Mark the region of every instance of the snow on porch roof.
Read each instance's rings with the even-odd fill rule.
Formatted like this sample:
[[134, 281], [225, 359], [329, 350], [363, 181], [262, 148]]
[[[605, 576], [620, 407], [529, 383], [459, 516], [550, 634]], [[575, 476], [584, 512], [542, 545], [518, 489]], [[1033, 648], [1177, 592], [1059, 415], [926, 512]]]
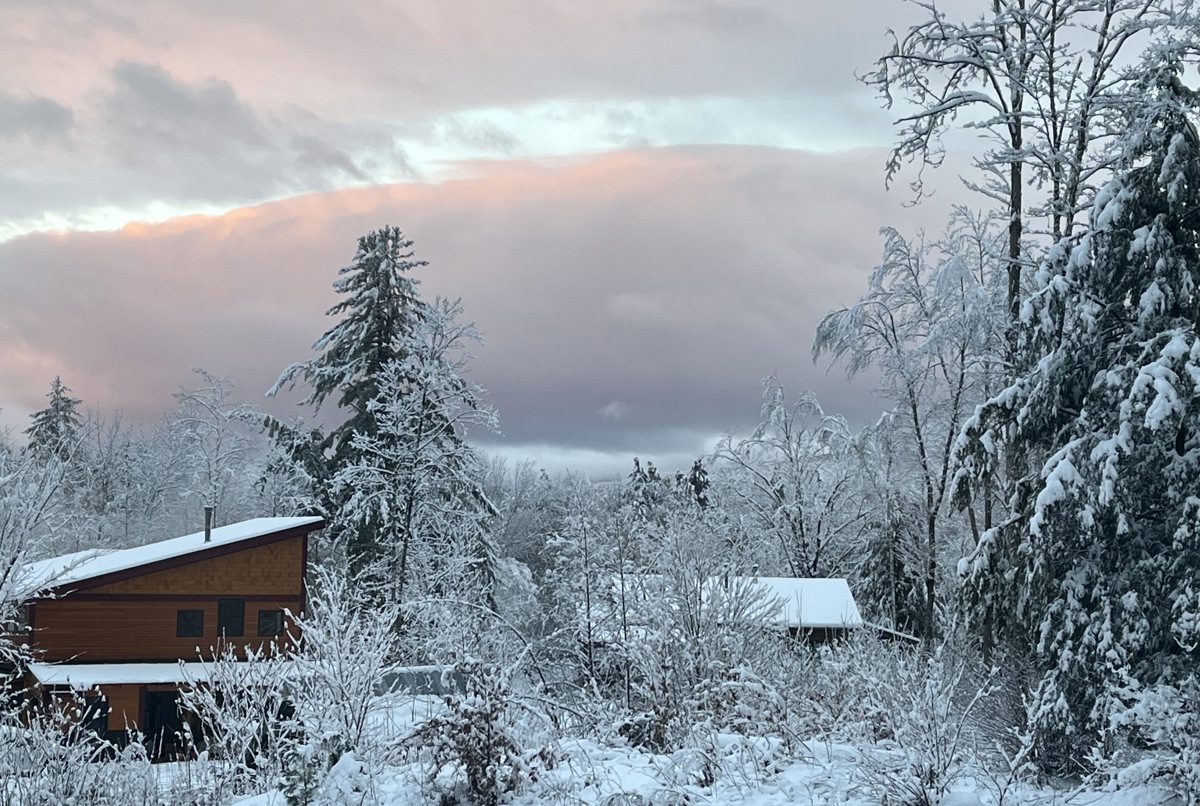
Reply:
[[174, 684], [189, 682], [206, 682], [211, 676], [211, 666], [204, 662], [178, 662], [145, 663], [50, 664], [46, 663], [29, 663], [28, 670], [42, 687], [67, 686], [77, 690], [89, 690], [106, 685], [129, 685]]
[[864, 623], [846, 580], [842, 578], [795, 578], [757, 577], [752, 581], [768, 598], [779, 601], [779, 609], [776, 613], [776, 622], [787, 627], [805, 629], [838, 628], [861, 628]]
[[34, 592], [74, 584], [115, 572], [130, 570], [161, 561], [181, 557], [275, 533], [306, 526], [318, 529], [323, 522], [321, 517], [295, 517], [291, 518], [257, 518], [212, 529], [210, 542], [205, 542], [203, 531], [138, 547], [120, 550], [86, 550], [32, 563], [26, 566], [20, 580], [18, 589]]

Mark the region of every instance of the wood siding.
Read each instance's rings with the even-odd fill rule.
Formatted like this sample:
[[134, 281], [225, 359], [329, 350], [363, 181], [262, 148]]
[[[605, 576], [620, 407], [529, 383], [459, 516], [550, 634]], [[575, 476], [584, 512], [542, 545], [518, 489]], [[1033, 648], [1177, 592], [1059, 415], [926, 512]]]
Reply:
[[199, 561], [177, 568], [151, 573], [114, 583], [85, 589], [88, 594], [214, 594], [232, 596], [255, 594], [271, 594], [296, 597], [300, 596], [304, 572], [304, 537], [298, 536], [281, 541]]
[[[155, 662], [211, 658], [219, 642], [217, 632], [217, 596], [201, 598], [164, 601], [145, 599], [95, 600], [77, 601], [70, 599], [40, 602], [38, 610], [38, 629], [33, 635], [33, 646], [47, 662]], [[246, 601], [243, 635], [229, 638], [229, 642], [240, 649], [244, 645], [260, 646], [265, 639], [257, 635], [258, 609], [288, 609], [297, 613], [303, 601], [297, 596]], [[199, 609], [204, 611], [204, 635], [199, 637], [176, 637], [176, 616], [179, 609]], [[285, 622], [285, 630], [292, 625]]]
[[101, 688], [103, 694], [107, 699], [110, 710], [108, 716], [107, 729], [111, 732], [118, 732], [136, 728], [141, 718], [142, 686], [138, 685], [106, 685]]
[[[296, 535], [285, 539], [196, 561], [180, 567], [163, 570], [69, 593], [58, 599], [38, 599], [31, 644], [47, 662], [160, 662], [211, 656], [218, 645], [218, 599], [226, 597], [245, 598], [243, 635], [228, 639], [235, 647], [261, 646], [266, 639], [258, 636], [258, 610], [287, 609], [297, 614], [303, 607], [303, 583], [306, 535]], [[196, 637], [176, 637], [177, 610], [203, 610], [203, 635]], [[285, 621], [285, 632], [295, 626]]]

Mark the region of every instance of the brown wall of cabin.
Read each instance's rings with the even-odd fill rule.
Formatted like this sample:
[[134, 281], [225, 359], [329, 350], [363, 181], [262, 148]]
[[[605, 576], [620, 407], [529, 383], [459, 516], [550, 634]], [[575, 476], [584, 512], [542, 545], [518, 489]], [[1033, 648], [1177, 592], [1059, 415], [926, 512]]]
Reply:
[[107, 727], [109, 731], [122, 731], [135, 728], [140, 720], [142, 693], [142, 685], [123, 685], [109, 684], [102, 687], [102, 692], [107, 698], [110, 709], [108, 716]]
[[[77, 697], [89, 698], [101, 695], [107, 698], [109, 709], [106, 719], [106, 730], [111, 732], [124, 731], [136, 728], [140, 719], [144, 686], [137, 684], [107, 684], [103, 686], [84, 691], [79, 691], [57, 686], [45, 690], [42, 695], [44, 706], [58, 710], [74, 719], [78, 718], [79, 714]], [[36, 680], [30, 679], [28, 691], [36, 691], [38, 685]]]
[[[35, 650], [40, 650], [46, 662], [157, 661], [190, 660], [213, 656], [213, 648], [218, 645], [217, 624], [217, 596], [163, 600], [149, 599], [64, 599], [39, 601], [37, 613], [37, 628], [33, 635]], [[265, 639], [257, 635], [259, 609], [284, 609], [298, 613], [303, 603], [298, 595], [293, 597], [275, 596], [245, 600], [243, 636], [230, 638], [229, 642], [240, 649], [244, 645], [261, 646]], [[177, 609], [200, 609], [204, 611], [204, 635], [200, 637], [176, 637]], [[285, 631], [294, 626], [285, 621]]]
[[304, 536], [295, 537], [191, 563], [178, 567], [87, 589], [88, 594], [210, 594], [233, 595], [268, 594], [300, 596], [304, 570]]
[[[110, 732], [119, 732], [137, 728], [141, 715], [143, 697], [146, 686], [138, 684], [106, 684], [100, 687], [85, 691], [73, 691], [68, 688], [54, 687], [45, 691], [44, 702], [50, 707], [60, 709], [69, 714], [77, 715], [75, 696], [91, 697], [101, 695], [107, 698], [109, 709], [106, 720], [106, 730]], [[36, 681], [31, 681], [29, 691], [33, 690], [37, 685]]]

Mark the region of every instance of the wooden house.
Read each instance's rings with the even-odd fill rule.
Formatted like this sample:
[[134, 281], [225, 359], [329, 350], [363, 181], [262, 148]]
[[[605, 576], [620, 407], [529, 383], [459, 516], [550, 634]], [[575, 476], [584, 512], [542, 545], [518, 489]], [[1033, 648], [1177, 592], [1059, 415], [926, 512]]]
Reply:
[[246, 648], [284, 641], [295, 632], [287, 615], [304, 609], [308, 535], [325, 524], [319, 517], [259, 518], [139, 547], [114, 551], [85, 551], [35, 563], [26, 569], [28, 585], [42, 592], [25, 604], [25, 637], [37, 661], [29, 664], [25, 683], [48, 704], [68, 693], [88, 703], [83, 716], [96, 731], [120, 742], [133, 727], [151, 739], [152, 754], [165, 753], [181, 723], [176, 702], [180, 685], [205, 679], [204, 663], [228, 647], [243, 655]]

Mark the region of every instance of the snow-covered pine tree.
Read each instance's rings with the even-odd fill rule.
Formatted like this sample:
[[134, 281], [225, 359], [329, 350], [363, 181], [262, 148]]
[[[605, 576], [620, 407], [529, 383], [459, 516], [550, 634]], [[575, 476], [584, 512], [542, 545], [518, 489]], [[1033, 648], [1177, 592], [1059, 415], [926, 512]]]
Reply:
[[56, 376], [47, 395], [50, 401], [47, 407], [30, 415], [33, 424], [24, 432], [29, 436], [28, 449], [34, 456], [42, 458], [54, 456], [66, 462], [75, 447], [82, 420], [78, 412], [78, 406], [83, 401], [70, 395], [71, 390], [63, 384], [60, 377]]
[[[360, 457], [354, 438], [375, 437], [379, 425], [371, 403], [380, 397], [380, 378], [386, 366], [407, 360], [413, 350], [413, 337], [419, 323], [426, 318], [428, 306], [418, 295], [419, 281], [408, 273], [428, 263], [413, 259], [412, 244], [397, 227], [388, 226], [360, 236], [353, 261], [340, 269], [333, 287], [343, 297], [325, 313], [339, 319], [313, 344], [314, 358], [288, 366], [267, 394], [272, 397], [284, 386], [303, 381], [311, 390], [301, 404], [318, 410], [333, 395], [347, 418], [321, 439], [320, 456], [328, 466], [320, 472], [307, 468], [313, 478], [330, 478], [341, 468], [352, 466]], [[348, 526], [337, 517], [346, 499], [335, 500], [332, 485], [324, 484], [316, 491], [319, 507], [330, 519], [330, 533], [336, 540]], [[353, 542], [360, 551], [378, 542], [380, 525], [356, 523]], [[288, 428], [269, 420], [267, 429], [290, 444]], [[301, 458], [310, 462], [315, 454], [307, 449]], [[394, 393], [402, 395], [406, 391], [400, 387]]]
[[318, 407], [333, 394], [348, 418], [321, 440], [319, 455], [326, 468], [314, 468], [312, 439], [288, 440], [296, 431], [271, 422], [272, 430], [300, 452], [308, 476], [318, 482], [315, 505], [330, 518], [332, 538], [341, 540], [356, 570], [374, 568], [375, 578], [396, 601], [402, 598], [417, 549], [426, 550], [418, 560], [443, 559], [438, 575], [448, 571], [450, 559], [460, 559], [462, 572], [480, 578], [480, 589], [489, 590], [495, 556], [483, 522], [492, 512], [476, 481], [475, 457], [462, 437], [468, 424], [490, 426], [495, 417], [479, 403], [483, 391], [463, 378], [469, 359], [467, 343], [480, 340], [474, 326], [456, 321], [462, 310], [457, 300], [423, 301], [410, 271], [427, 263], [413, 259], [412, 244], [396, 227], [386, 227], [361, 237], [353, 263], [341, 269], [334, 290], [346, 296], [326, 313], [341, 318], [314, 344], [315, 358], [288, 367], [268, 394], [301, 378], [312, 390], [302, 404]]
[[961, 562], [977, 619], [989, 619], [997, 639], [1032, 658], [1039, 675], [1030, 716], [1043, 766], [1061, 771], [1080, 767], [1088, 742], [1103, 737], [1114, 711], [1117, 687], [1180, 682], [1194, 666], [1200, 596], [1200, 307], [1200, 140], [1189, 118], [1197, 98], [1178, 82], [1179, 67], [1165, 58], [1146, 80], [1144, 112], [1130, 124], [1123, 170], [1098, 193], [1087, 234], [1056, 244], [1037, 273], [1035, 290], [1020, 311], [1020, 347], [1026, 370], [968, 420], [956, 450], [967, 471], [959, 476], [958, 494], [995, 469], [1009, 445], [1026, 454], [1030, 471], [1017, 481], [1009, 519], [985, 533], [972, 555]]

